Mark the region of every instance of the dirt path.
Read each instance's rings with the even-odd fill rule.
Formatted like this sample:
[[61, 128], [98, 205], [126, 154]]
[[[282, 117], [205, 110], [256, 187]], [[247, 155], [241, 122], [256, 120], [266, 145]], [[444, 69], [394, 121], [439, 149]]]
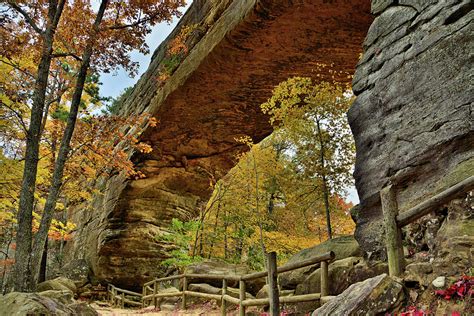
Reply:
[[[105, 306], [105, 304], [92, 303], [91, 306], [102, 316], [119, 316], [138, 315], [155, 316], [153, 315], [162, 316], [208, 316], [220, 316], [220, 310], [218, 306], [213, 304], [207, 304], [192, 306], [185, 310], [181, 310], [177, 308], [174, 310], [164, 310], [154, 309], [153, 307], [149, 307], [141, 309], [126, 309], [114, 308], [109, 306]], [[232, 310], [226, 314], [230, 316], [238, 315], [238, 311]]]

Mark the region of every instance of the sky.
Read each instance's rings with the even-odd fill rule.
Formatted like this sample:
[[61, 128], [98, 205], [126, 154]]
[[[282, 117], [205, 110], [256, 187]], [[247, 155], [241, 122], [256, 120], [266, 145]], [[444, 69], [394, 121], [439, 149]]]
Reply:
[[[101, 95], [105, 97], [118, 97], [124, 89], [134, 85], [140, 77], [147, 69], [154, 51], [159, 45], [171, 32], [175, 27], [179, 21], [176, 17], [171, 23], [161, 23], [154, 26], [151, 33], [146, 38], [146, 42], [150, 49], [150, 53], [146, 55], [142, 54], [137, 51], [133, 51], [130, 58], [134, 61], [139, 62], [140, 67], [137, 75], [132, 78], [128, 76], [127, 72], [122, 69], [120, 69], [114, 73], [104, 74], [106, 73], [101, 74], [101, 79], [102, 85], [100, 88]], [[180, 11], [184, 13], [193, 1], [187, 1], [187, 6]]]
[[[124, 89], [134, 85], [140, 77], [147, 69], [154, 51], [159, 45], [171, 32], [178, 23], [178, 19], [174, 19], [172, 23], [162, 23], [155, 26], [150, 34], [146, 38], [146, 42], [150, 49], [150, 54], [144, 55], [136, 51], [131, 53], [132, 60], [139, 62], [140, 66], [138, 73], [138, 75], [133, 78], [129, 77], [127, 73], [123, 69], [119, 69], [116, 73], [104, 74], [101, 75], [102, 86], [100, 88], [102, 96], [111, 97], [118, 97]], [[350, 187], [348, 190], [348, 200], [355, 204], [359, 204], [359, 199], [355, 187]], [[187, 0], [188, 4], [182, 11], [184, 13], [192, 2]]]

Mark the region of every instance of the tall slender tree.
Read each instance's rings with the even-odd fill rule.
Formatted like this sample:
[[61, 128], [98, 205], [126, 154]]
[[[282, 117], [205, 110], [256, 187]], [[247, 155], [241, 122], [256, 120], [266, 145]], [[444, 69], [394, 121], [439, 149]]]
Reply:
[[345, 114], [352, 102], [352, 98], [348, 94], [348, 87], [344, 84], [324, 82], [315, 85], [310, 78], [295, 77], [282, 82], [274, 89], [272, 98], [262, 105], [262, 110], [270, 115], [270, 121], [278, 129], [283, 129], [294, 147], [294, 157], [295, 163], [300, 173], [305, 174], [307, 179], [313, 179], [313, 185], [319, 188], [323, 195], [324, 209], [326, 217], [326, 226], [328, 237], [332, 238], [331, 212], [330, 195], [343, 195], [344, 190], [352, 181], [352, 170], [355, 150], [352, 137]]
[[[0, 55], [4, 60], [13, 60], [17, 56], [29, 49], [37, 56], [37, 71], [33, 74], [35, 84], [31, 99], [31, 110], [27, 131], [23, 178], [21, 188], [18, 215], [18, 225], [16, 237], [17, 250], [15, 254], [14, 289], [18, 291], [29, 291], [34, 288], [39, 271], [41, 255], [58, 198], [58, 193], [61, 186], [65, 163], [68, 157], [71, 139], [73, 134], [86, 78], [91, 72], [109, 71], [121, 65], [132, 73], [136, 72], [137, 64], [131, 61], [129, 53], [136, 48], [143, 53], [149, 52], [144, 38], [151, 30], [151, 26], [162, 21], [168, 21], [180, 14], [178, 9], [185, 4], [183, 0], [167, 1], [149, 0], [145, 1], [129, 0], [102, 0], [97, 8], [93, 6], [94, 1], [74, 0], [41, 0], [37, 1], [7, 0], [4, 8], [0, 26], [0, 36], [4, 42]], [[76, 70], [74, 87], [66, 126], [55, 163], [51, 186], [41, 221], [39, 230], [33, 240], [32, 229], [32, 217], [42, 128], [47, 117], [46, 97], [48, 93], [52, 59], [64, 60]]]

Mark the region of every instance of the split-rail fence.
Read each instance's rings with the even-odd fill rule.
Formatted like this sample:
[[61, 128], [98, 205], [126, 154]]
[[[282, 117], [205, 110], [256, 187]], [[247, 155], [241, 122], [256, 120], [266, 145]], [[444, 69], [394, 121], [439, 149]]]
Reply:
[[[157, 305], [158, 298], [175, 297], [180, 297], [182, 310], [187, 308], [187, 298], [192, 297], [197, 297], [216, 300], [220, 302], [222, 316], [227, 314], [228, 303], [234, 304], [239, 306], [239, 315], [245, 315], [246, 308], [252, 306], [261, 306], [270, 305], [270, 315], [279, 315], [279, 307], [280, 303], [296, 303], [320, 300], [322, 304], [333, 298], [329, 294], [329, 276], [328, 271], [330, 262], [334, 260], [335, 256], [334, 252], [332, 251], [298, 262], [278, 267], [276, 265], [276, 252], [267, 253], [267, 262], [268, 270], [242, 275], [189, 274], [182, 274], [156, 279], [148, 282], [144, 284], [142, 293], [139, 293], [121, 289], [109, 284], [108, 289], [108, 293], [109, 299], [112, 305], [122, 307], [126, 304], [145, 307], [151, 304]], [[279, 292], [277, 278], [279, 273], [288, 272], [297, 269], [317, 264], [320, 263], [321, 273], [321, 292], [301, 295], [285, 296], [280, 297]], [[187, 285], [195, 279], [218, 280], [222, 282], [222, 289], [221, 294], [214, 294], [195, 291], [190, 291]], [[268, 298], [246, 298], [246, 286], [249, 281], [265, 277], [268, 285]], [[182, 291], [172, 292], [160, 291], [161, 283], [167, 282], [180, 279], [182, 286]], [[228, 294], [228, 282], [238, 282], [239, 286], [239, 297], [237, 298]], [[136, 298], [134, 299], [126, 298], [131, 296]]]

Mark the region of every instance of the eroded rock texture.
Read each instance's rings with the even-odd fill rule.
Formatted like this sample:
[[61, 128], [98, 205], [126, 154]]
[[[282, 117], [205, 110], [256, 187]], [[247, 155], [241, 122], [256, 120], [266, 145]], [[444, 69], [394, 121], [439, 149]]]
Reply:
[[[183, 26], [197, 24], [198, 28], [188, 41], [190, 53], [163, 86], [158, 80], [160, 64], [163, 60], [169, 40], [165, 41], [157, 50], [148, 70], [139, 81], [122, 109], [123, 114], [149, 112], [160, 120], [158, 128], [148, 129], [141, 138], [152, 145], [153, 153], [145, 155], [136, 154], [133, 159], [137, 166], [147, 175], [146, 179], [129, 181], [117, 176], [105, 183], [105, 194], [94, 201], [89, 210], [78, 211], [74, 215], [76, 222], [81, 223], [69, 248], [73, 258], [87, 258], [97, 278], [125, 287], [140, 286], [144, 281], [165, 273], [159, 264], [167, 255], [170, 245], [156, 240], [155, 236], [169, 225], [171, 218], [189, 219], [210, 195], [209, 179], [222, 177], [234, 164], [235, 154], [244, 148], [234, 139], [249, 134], [256, 142], [262, 139], [272, 131], [267, 119], [259, 110], [259, 105], [270, 97], [272, 88], [280, 82], [294, 75], [316, 77], [317, 63], [332, 64], [337, 73], [336, 79], [347, 81], [359, 57], [362, 41], [372, 20], [368, 0], [337, 1], [333, 0], [278, 1], [272, 0], [195, 0], [169, 39], [174, 37]], [[331, 73], [322, 73], [322, 78], [330, 78]]]
[[352, 88], [358, 97], [347, 115], [356, 141], [357, 155], [355, 173], [356, 185], [361, 201], [360, 207], [355, 217], [357, 221], [356, 237], [362, 247], [369, 255], [384, 256], [382, 244], [382, 227], [379, 190], [391, 181], [397, 188], [398, 203], [402, 212], [426, 198], [474, 174], [473, 54], [474, 14], [472, 1], [430, 1], [404, 0], [394, 1], [372, 0], [372, 12], [377, 15], [364, 42], [364, 54], [357, 67]]

